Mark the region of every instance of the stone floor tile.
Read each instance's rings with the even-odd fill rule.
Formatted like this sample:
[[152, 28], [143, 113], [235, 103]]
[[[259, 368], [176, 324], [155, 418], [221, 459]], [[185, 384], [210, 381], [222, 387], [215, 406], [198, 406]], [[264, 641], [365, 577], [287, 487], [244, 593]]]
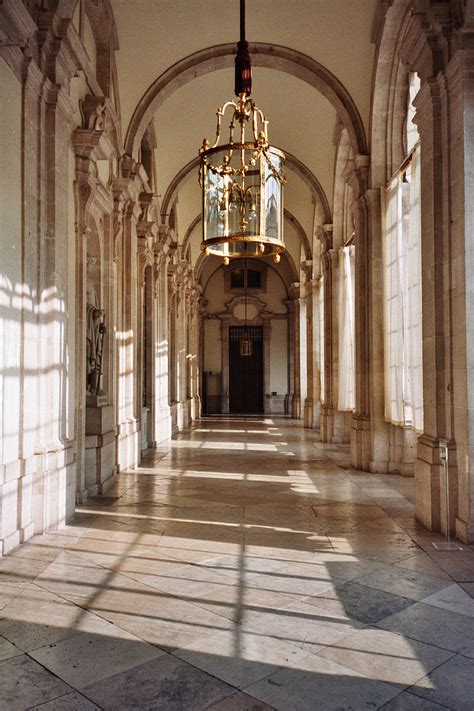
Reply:
[[169, 559], [165, 560], [149, 560], [125, 561], [119, 568], [120, 574], [169, 594], [179, 596], [183, 599], [190, 600], [198, 599], [205, 596], [208, 588], [219, 585], [233, 587], [234, 581], [223, 575], [218, 570]]
[[241, 692], [237, 692], [231, 696], [227, 697], [222, 701], [207, 707], [207, 711], [274, 711], [274, 708], [267, 705]]
[[358, 631], [321, 651], [319, 655], [366, 675], [373, 679], [378, 679], [399, 686], [410, 686], [434, 668], [445, 662], [452, 656], [452, 652], [418, 642], [390, 632], [371, 627]]
[[278, 667], [297, 667], [300, 659], [306, 656], [308, 652], [281, 639], [276, 638], [244, 628], [237, 624], [234, 628], [201, 638], [174, 653], [180, 658], [237, 688], [242, 688], [275, 672]]
[[309, 655], [301, 661], [298, 669], [284, 669], [246, 688], [244, 692], [258, 699], [281, 711], [307, 711], [312, 708], [321, 711], [340, 709], [372, 709], [377, 708], [398, 694], [399, 689], [384, 682], [372, 679], [317, 655]]
[[336, 585], [307, 600], [308, 604], [313, 604], [318, 607], [335, 613], [344, 614], [349, 618], [367, 624], [372, 624], [387, 617], [392, 614], [413, 604], [412, 600], [380, 590], [374, 589], [353, 581]]
[[12, 555], [13, 553], [0, 559], [0, 579], [2, 584], [7, 583], [12, 583], [22, 585], [26, 585], [34, 580], [48, 565], [50, 561], [39, 559]]
[[215, 569], [220, 573], [234, 579], [238, 579], [244, 577], [247, 579], [264, 573], [269, 574], [283, 569], [289, 565], [288, 561], [277, 559], [271, 557], [253, 556], [244, 551], [241, 555], [228, 555], [213, 557], [199, 563], [200, 567]]
[[90, 701], [78, 692], [73, 692], [40, 705], [32, 707], [29, 711], [100, 711], [100, 707], [99, 707]]
[[[165, 708], [213, 708], [223, 711], [262, 711], [271, 707], [314, 709], [350, 707], [426, 709], [455, 705], [414, 694], [415, 687], [456, 651], [474, 659], [474, 620], [470, 614], [474, 581], [474, 551], [467, 547], [458, 555], [436, 553], [430, 543], [442, 537], [428, 533], [414, 519], [413, 479], [350, 470], [347, 446], [317, 442], [317, 434], [281, 418], [208, 418], [174, 439], [168, 452], [148, 453], [138, 471], [121, 473], [106, 496], [96, 496], [79, 508], [76, 519], [60, 532], [36, 537], [0, 562], [0, 660], [4, 650], [6, 664], [24, 658], [16, 643], [71, 680], [92, 686], [108, 708]], [[86, 701], [66, 686], [39, 697], [27, 678], [24, 694], [34, 693], [30, 705], [72, 710], [103, 706], [99, 697]], [[235, 689], [246, 684], [259, 691], [253, 697]], [[56, 679], [30, 659], [26, 662], [49, 679]], [[463, 588], [452, 588], [452, 574]], [[155, 671], [161, 681], [154, 688]]]
[[254, 576], [248, 581], [248, 585], [269, 592], [278, 592], [290, 594], [300, 597], [313, 596], [323, 592], [333, 585], [328, 575], [325, 579], [318, 579], [318, 577], [311, 577], [308, 572], [300, 569], [296, 566], [285, 567], [270, 574], [265, 574]]
[[474, 620], [468, 616], [419, 602], [377, 623], [377, 627], [395, 632], [408, 638], [416, 640], [470, 657], [474, 659]]
[[431, 545], [432, 540], [435, 540], [430, 536], [426, 536], [430, 551], [430, 555], [435, 563], [439, 565], [455, 582], [474, 582], [474, 550], [471, 548], [466, 548], [461, 551], [456, 551], [455, 553], [434, 551]]
[[424, 552], [418, 552], [406, 559], [395, 564], [398, 569], [398, 567], [424, 574], [447, 580], [452, 581], [449, 575]]
[[386, 704], [380, 707], [380, 711], [440, 711], [449, 707], [447, 707], [422, 698], [407, 691], [405, 691]]
[[411, 693], [440, 704], [459, 711], [472, 711], [474, 704], [474, 660], [456, 655], [442, 665], [432, 671], [415, 685], [409, 689]]
[[4, 607], [0, 621], [0, 634], [22, 651], [27, 652], [49, 644], [53, 644], [85, 631], [98, 632], [105, 626], [104, 622], [99, 618], [36, 585], [32, 584], [24, 588], [22, 592], [8, 605]]
[[472, 598], [474, 598], [474, 583], [461, 583], [460, 585], [463, 590]]
[[474, 600], [459, 584], [453, 584], [428, 597], [423, 600], [424, 604], [428, 604], [472, 617], [474, 617]]
[[17, 656], [22, 654], [22, 650], [17, 647], [9, 641], [3, 637], [0, 637], [0, 661], [11, 658], [12, 657]]
[[413, 600], [419, 601], [428, 596], [437, 593], [441, 590], [448, 588], [450, 582], [420, 573], [393, 566], [374, 572], [362, 577], [358, 578], [357, 582], [362, 585]]
[[232, 695], [235, 690], [223, 682], [214, 678], [182, 661], [167, 655], [90, 686], [83, 690], [84, 694], [106, 711], [115, 711], [122, 708], [147, 709], [162, 709], [168, 711], [200, 711]]
[[6, 711], [20, 711], [64, 695], [72, 690], [69, 686], [45, 669], [39, 664], [25, 655], [22, 655], [0, 662], [0, 707]]
[[43, 647], [30, 653], [30, 656], [73, 687], [78, 689], [163, 655], [163, 650], [152, 646], [135, 637], [131, 634], [114, 626], [108, 625], [107, 633], [99, 634], [84, 633], [55, 644]]
[[246, 583], [243, 580], [241, 585], [237, 579], [233, 585], [225, 584], [201, 586], [196, 596], [187, 600], [200, 608], [225, 617], [234, 622], [243, 623], [253, 614], [264, 613], [279, 609], [306, 597], [305, 593], [299, 595], [276, 590], [270, 590], [253, 586], [253, 578]]
[[[228, 629], [233, 623], [226, 615], [219, 614], [172, 596], [161, 597], [156, 590], [152, 599], [145, 599], [141, 596], [136, 596], [134, 600], [122, 605], [122, 611], [117, 604], [116, 610], [108, 610], [106, 602], [98, 603], [99, 613], [106, 619], [149, 643], [168, 650], [179, 648], [206, 634], [222, 629]], [[220, 609], [225, 608], [223, 603]]]
[[322, 609], [309, 604], [306, 600], [276, 611], [269, 611], [265, 613], [254, 612], [249, 614], [244, 628], [272, 638], [278, 639], [294, 645], [309, 652], [317, 652], [327, 645], [332, 644], [364, 626], [362, 623], [350, 619], [343, 614]]

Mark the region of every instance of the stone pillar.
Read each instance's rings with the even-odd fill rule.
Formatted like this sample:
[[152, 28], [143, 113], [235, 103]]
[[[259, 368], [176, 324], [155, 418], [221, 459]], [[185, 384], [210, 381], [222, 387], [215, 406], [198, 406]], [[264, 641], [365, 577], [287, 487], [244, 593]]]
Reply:
[[352, 420], [351, 445], [351, 458], [353, 466], [359, 469], [370, 471], [372, 452], [370, 413], [370, 330], [369, 307], [370, 292], [369, 245], [367, 203], [364, 197], [367, 184], [368, 156], [356, 156], [351, 181], [355, 198], [353, 205], [353, 212], [355, 232], [355, 410]]
[[422, 303], [423, 373], [424, 432], [418, 441], [417, 458], [415, 465], [416, 517], [430, 530], [439, 530], [441, 523], [440, 480], [442, 469], [439, 457], [439, 438], [448, 438], [445, 407], [446, 381], [445, 360], [445, 337], [444, 302], [446, 289], [444, 264], [445, 250], [443, 243], [443, 217], [444, 195], [442, 152], [442, 113], [439, 86], [434, 80], [426, 80], [415, 100], [417, 112], [416, 119], [421, 139], [421, 204], [422, 242]]
[[221, 410], [222, 414], [228, 414], [230, 411], [230, 397], [229, 390], [230, 386], [229, 377], [229, 327], [231, 318], [231, 314], [225, 314], [219, 318], [221, 318], [221, 339], [222, 387], [221, 391], [222, 395], [221, 406]]
[[202, 371], [200, 364], [200, 352], [202, 322], [199, 314], [200, 306], [201, 289], [200, 285], [196, 285], [192, 288], [190, 301], [191, 315], [189, 327], [189, 331], [190, 351], [189, 355], [190, 361], [190, 386], [191, 408], [191, 419], [195, 420], [201, 417], [201, 399], [200, 374]]
[[119, 433], [119, 462], [121, 469], [136, 466], [139, 459], [139, 430], [140, 404], [136, 400], [136, 377], [138, 372], [137, 349], [137, 274], [137, 234], [136, 227], [140, 212], [140, 207], [137, 199], [130, 198], [126, 208], [122, 246], [122, 327], [119, 344], [120, 356], [119, 376], [121, 380], [120, 393], [121, 400], [120, 405], [121, 420], [118, 427]]
[[333, 342], [334, 336], [333, 331], [334, 317], [333, 280], [333, 255], [335, 251], [331, 248], [332, 240], [332, 235], [328, 233], [322, 237], [323, 247], [321, 259], [323, 282], [324, 319], [323, 325], [324, 331], [324, 352], [322, 356], [322, 367], [324, 375], [321, 396], [321, 442], [332, 442], [334, 434], [334, 412], [333, 393], [334, 379]]
[[300, 289], [300, 284], [296, 282], [291, 285], [290, 292], [292, 297], [291, 302], [291, 317], [292, 328], [289, 329], [293, 338], [289, 348], [292, 349], [293, 377], [293, 386], [291, 402], [291, 414], [292, 418], [299, 419], [301, 416], [301, 310]]
[[190, 304], [189, 281], [188, 276], [182, 275], [179, 285], [177, 297], [177, 389], [178, 415], [178, 429], [189, 427], [190, 417], [189, 379], [188, 356], [188, 320], [190, 312]]
[[[68, 178], [68, 153], [67, 148], [71, 131], [72, 108], [65, 90], [61, 86], [47, 83], [44, 91], [43, 118], [43, 153], [40, 159], [43, 169], [44, 188], [43, 203], [44, 231], [40, 245], [40, 261], [38, 290], [39, 302], [41, 367], [40, 372], [40, 419], [45, 459], [45, 467], [42, 490], [44, 495], [43, 522], [37, 521], [36, 532], [58, 527], [74, 513], [74, 497], [69, 494], [74, 491], [72, 441], [74, 437], [74, 427], [69, 426], [64, 394], [68, 388], [68, 363], [63, 351], [68, 332], [73, 331], [73, 305], [69, 303], [68, 276], [69, 269]], [[74, 368], [75, 354], [71, 353], [71, 367]]]
[[[360, 374], [362, 387], [368, 388], [368, 403], [364, 401], [364, 406], [370, 414], [371, 445], [370, 470], [374, 472], [390, 472], [389, 458], [389, 426], [385, 419], [384, 368], [384, 302], [382, 232], [382, 211], [380, 189], [366, 190], [364, 203], [356, 209], [361, 213], [359, 224], [366, 219], [369, 238], [368, 245], [368, 270], [367, 274], [368, 282], [360, 284], [360, 297], [366, 300], [368, 307], [368, 319], [371, 326], [364, 320], [365, 326], [368, 330], [370, 366], [368, 372]], [[358, 247], [356, 243], [356, 261]]]
[[171, 258], [168, 270], [168, 311], [167, 315], [168, 327], [168, 391], [171, 421], [171, 430], [172, 434], [176, 434], [178, 430], [177, 407], [178, 388], [177, 377], [177, 336], [178, 300], [177, 293], [178, 287], [175, 267]]
[[155, 382], [154, 439], [158, 447], [171, 440], [171, 418], [169, 400], [169, 380], [168, 376], [169, 346], [169, 337], [168, 328], [169, 320], [168, 287], [169, 245], [169, 240], [166, 234], [161, 231], [156, 260], [155, 280], [157, 299], [155, 322], [156, 330], [155, 359]]
[[288, 395], [285, 407], [285, 413], [294, 417], [293, 412], [293, 406], [295, 390], [295, 317], [295, 305], [293, 300], [287, 300], [286, 303], [288, 315], [287, 341], [288, 355]]
[[262, 332], [263, 330], [263, 396], [264, 414], [271, 414], [270, 374], [271, 352], [271, 341], [272, 329], [271, 318], [265, 316], [263, 323]]
[[[474, 297], [473, 279], [474, 267], [474, 249], [472, 244], [474, 226], [474, 49], [465, 49], [456, 53], [448, 65], [446, 72], [447, 96], [450, 115], [449, 130], [447, 134], [450, 150], [450, 160], [447, 168], [451, 208], [445, 221], [450, 228], [447, 246], [450, 264], [449, 277], [449, 298], [450, 336], [446, 358], [451, 367], [446, 377], [445, 398], [449, 404], [451, 416], [447, 431], [452, 427], [450, 435], [450, 473], [451, 493], [450, 526], [464, 542], [474, 542], [474, 425], [472, 417], [474, 406]], [[474, 38], [474, 11], [471, 7], [471, 26], [464, 33], [466, 44]], [[441, 529], [445, 528], [446, 513], [443, 496], [441, 502]], [[454, 434], [456, 446], [455, 451], [453, 445]], [[445, 482], [441, 481], [442, 491]]]
[[318, 363], [318, 352], [319, 348], [318, 339], [319, 330], [318, 315], [319, 293], [319, 279], [313, 279], [313, 263], [310, 261], [305, 263], [306, 285], [305, 283], [306, 303], [306, 329], [307, 333], [306, 337], [307, 371], [307, 395], [304, 406], [304, 427], [320, 429], [320, 377]]

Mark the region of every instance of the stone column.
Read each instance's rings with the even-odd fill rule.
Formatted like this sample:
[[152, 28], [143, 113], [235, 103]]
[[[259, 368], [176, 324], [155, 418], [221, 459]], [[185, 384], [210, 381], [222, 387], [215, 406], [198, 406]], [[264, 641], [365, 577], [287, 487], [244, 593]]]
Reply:
[[177, 390], [178, 385], [177, 380], [177, 333], [178, 301], [177, 292], [178, 288], [175, 267], [170, 259], [170, 265], [168, 269], [168, 312], [166, 316], [168, 323], [168, 388], [171, 422], [171, 428], [172, 434], [176, 434], [178, 430], [177, 411], [177, 399], [178, 395]]
[[293, 405], [295, 389], [295, 308], [294, 301], [288, 300], [284, 303], [286, 304], [288, 316], [287, 317], [287, 338], [288, 360], [288, 373], [287, 377], [288, 381], [288, 391], [285, 403], [285, 414], [289, 414], [293, 417]]
[[120, 347], [121, 352], [120, 363], [121, 391], [122, 403], [120, 404], [121, 420], [119, 424], [119, 464], [122, 469], [136, 466], [139, 459], [139, 430], [140, 404], [136, 400], [136, 377], [138, 369], [136, 342], [137, 338], [137, 262], [136, 258], [137, 248], [137, 234], [136, 227], [140, 212], [140, 207], [137, 199], [130, 198], [125, 212], [124, 233], [122, 243], [122, 263], [123, 267], [122, 286], [122, 309], [123, 317]]
[[[355, 199], [352, 207], [355, 231], [355, 410], [352, 420], [351, 445], [351, 459], [354, 467], [367, 471], [371, 470], [372, 445], [371, 447], [370, 398], [370, 334], [369, 303], [370, 295], [369, 242], [367, 204], [364, 196], [367, 188], [368, 156], [355, 156], [351, 182]], [[374, 323], [373, 328], [382, 325]]]
[[169, 316], [168, 293], [169, 240], [165, 232], [160, 232], [160, 244], [157, 249], [155, 279], [157, 298], [156, 314], [155, 318], [156, 336], [155, 359], [155, 399], [154, 438], [158, 447], [171, 439], [171, 418], [169, 400], [169, 381], [168, 377], [169, 345], [169, 335], [168, 330]]
[[178, 412], [178, 428], [181, 429], [188, 427], [190, 418], [190, 404], [188, 382], [189, 373], [187, 355], [188, 357], [188, 322], [190, 307], [190, 299], [188, 277], [182, 274], [177, 297], [177, 304], [178, 308], [177, 317], [177, 390]]
[[445, 337], [444, 302], [446, 289], [444, 264], [445, 254], [443, 242], [443, 216], [444, 194], [442, 151], [442, 113], [439, 86], [434, 80], [426, 80], [415, 100], [417, 112], [416, 119], [421, 139], [421, 211], [422, 233], [422, 301], [423, 373], [424, 432], [418, 441], [417, 458], [415, 465], [416, 516], [430, 530], [439, 530], [441, 523], [440, 496], [440, 480], [442, 469], [439, 457], [439, 439], [448, 436], [444, 404], [447, 385], [445, 367]]
[[[43, 167], [44, 191], [44, 232], [40, 244], [40, 261], [38, 291], [39, 297], [41, 366], [40, 375], [40, 419], [45, 457], [45, 475], [43, 479], [43, 491], [45, 498], [42, 523], [38, 520], [37, 532], [57, 527], [65, 522], [74, 512], [74, 497], [67, 495], [74, 490], [72, 441], [74, 437], [74, 427], [69, 426], [64, 394], [68, 389], [68, 359], [63, 355], [68, 332], [73, 331], [73, 305], [69, 303], [68, 276], [69, 269], [68, 178], [68, 144], [71, 133], [72, 108], [66, 91], [59, 85], [46, 84], [44, 92], [43, 117], [43, 154], [40, 161]], [[74, 369], [75, 353], [70, 353], [71, 368]]]
[[330, 313], [330, 322], [328, 328], [328, 337], [331, 349], [329, 371], [326, 376], [328, 381], [328, 412], [331, 423], [329, 428], [332, 442], [349, 442], [349, 433], [346, 426], [346, 417], [348, 413], [338, 410], [339, 386], [339, 370], [341, 366], [339, 359], [339, 334], [340, 330], [339, 317], [339, 292], [341, 275], [340, 270], [340, 249], [331, 248], [328, 252], [328, 298], [331, 304]]
[[270, 378], [271, 350], [271, 340], [272, 330], [271, 317], [264, 317], [262, 329], [263, 335], [263, 397], [264, 413], [268, 415], [271, 411]]
[[[474, 222], [474, 49], [466, 49], [456, 53], [448, 66], [446, 73], [450, 103], [450, 131], [449, 142], [451, 147], [450, 180], [452, 207], [450, 216], [451, 220], [450, 259], [452, 265], [450, 291], [452, 295], [451, 309], [452, 319], [451, 326], [452, 382], [447, 387], [447, 393], [452, 409], [457, 451], [456, 461], [457, 469], [457, 491], [452, 492], [451, 500], [457, 507], [455, 526], [456, 534], [464, 541], [474, 543], [474, 297], [474, 287], [472, 277], [474, 270], [474, 250], [473, 246]], [[464, 32], [467, 47], [468, 36], [472, 46], [474, 35], [474, 9], [471, 2], [471, 13], [469, 29]], [[451, 476], [452, 486], [456, 485], [456, 476]], [[442, 506], [441, 514], [442, 522], [445, 518]], [[456, 393], [456, 406], [453, 398]], [[454, 452], [450, 452], [452, 460]]]
[[221, 343], [222, 353], [221, 357], [222, 369], [222, 385], [221, 394], [222, 392], [221, 410], [222, 414], [228, 414], [230, 411], [230, 397], [229, 390], [230, 386], [229, 373], [229, 327], [231, 318], [231, 314], [225, 314], [221, 316]]
[[[333, 278], [334, 255], [335, 251], [331, 248], [332, 242], [332, 236], [330, 232], [322, 237], [323, 249], [321, 256], [323, 283], [324, 321], [323, 325], [324, 331], [324, 350], [322, 367], [324, 376], [321, 394], [321, 442], [332, 442], [334, 434], [334, 412], [333, 393], [335, 373], [333, 365], [334, 317]], [[337, 285], [337, 278], [334, 282]]]
[[[368, 402], [364, 401], [363, 406], [370, 414], [371, 445], [370, 470], [374, 472], [385, 472], [390, 470], [389, 461], [389, 424], [385, 421], [384, 366], [384, 302], [382, 232], [382, 214], [380, 189], [366, 190], [364, 203], [356, 209], [361, 213], [359, 223], [367, 218], [368, 240], [368, 284], [360, 283], [360, 297], [367, 300], [368, 308], [369, 329], [368, 334], [370, 365], [368, 373], [362, 370], [359, 382], [363, 388], [368, 388]], [[357, 242], [356, 247], [356, 262], [358, 246]], [[368, 321], [364, 321], [366, 328]]]
[[307, 371], [307, 395], [304, 406], [304, 427], [320, 429], [320, 377], [318, 363], [318, 354], [319, 346], [318, 341], [319, 329], [318, 316], [319, 294], [319, 278], [313, 279], [313, 263], [310, 261], [305, 263], [305, 267], [306, 281], [305, 285], [306, 301], [306, 329], [307, 333], [306, 337]]
[[[474, 424], [472, 416], [474, 409], [474, 289], [473, 285], [474, 263], [474, 250], [472, 242], [474, 227], [474, 49], [465, 49], [456, 53], [446, 69], [447, 96], [450, 118], [446, 135], [450, 150], [450, 159], [446, 178], [449, 186], [450, 210], [444, 222], [449, 228], [446, 247], [449, 261], [449, 302], [444, 306], [449, 308], [450, 339], [447, 344], [446, 365], [452, 365], [446, 376], [444, 392], [451, 416], [447, 423], [447, 430], [449, 434], [450, 480], [451, 488], [449, 520], [451, 529], [465, 542], [474, 542]], [[474, 9], [471, 9], [471, 25], [462, 32], [467, 46], [474, 36]], [[445, 529], [446, 514], [444, 497], [440, 497], [441, 529]], [[442, 479], [441, 485], [442, 491], [446, 483]], [[421, 509], [421, 501], [416, 503]]]
[[200, 316], [201, 286], [195, 283], [192, 293], [191, 303], [192, 315], [191, 340], [191, 391], [192, 403], [191, 416], [194, 421], [201, 417], [202, 404], [201, 399], [201, 376], [202, 368], [200, 362], [201, 355], [202, 323]]
[[293, 355], [292, 359], [293, 363], [293, 386], [291, 402], [291, 414], [292, 418], [299, 419], [301, 416], [301, 313], [300, 284], [297, 281], [290, 286], [291, 304], [291, 317], [290, 322], [293, 326], [289, 330], [292, 336]]

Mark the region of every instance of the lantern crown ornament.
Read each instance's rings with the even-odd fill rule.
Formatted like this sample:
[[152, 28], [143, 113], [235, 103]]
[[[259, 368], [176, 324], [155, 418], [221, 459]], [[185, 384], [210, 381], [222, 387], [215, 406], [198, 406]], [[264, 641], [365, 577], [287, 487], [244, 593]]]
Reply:
[[[235, 62], [235, 92], [238, 99], [229, 101], [217, 110], [217, 122], [216, 137], [212, 146], [206, 137], [199, 151], [200, 159], [199, 177], [203, 199], [203, 239], [201, 247], [206, 255], [212, 254], [223, 258], [226, 265], [233, 258], [271, 256], [278, 262], [285, 248], [283, 240], [283, 219], [284, 153], [270, 145], [268, 137], [268, 121], [251, 98], [251, 65], [245, 33], [245, 0], [240, 0], [240, 35]], [[221, 133], [223, 120], [226, 114], [231, 114], [228, 143], [221, 144]]]

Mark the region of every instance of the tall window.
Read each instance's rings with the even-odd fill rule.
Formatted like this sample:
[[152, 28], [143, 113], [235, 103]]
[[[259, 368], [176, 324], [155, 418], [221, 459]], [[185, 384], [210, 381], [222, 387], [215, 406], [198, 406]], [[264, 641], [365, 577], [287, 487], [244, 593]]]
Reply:
[[355, 297], [354, 276], [355, 247], [350, 245], [340, 248], [339, 253], [339, 266], [338, 321], [339, 326], [338, 355], [339, 365], [338, 410], [345, 411], [352, 411], [355, 407], [355, 393], [354, 374], [355, 352], [355, 329], [354, 325], [355, 309], [354, 301]]
[[415, 74], [410, 77], [410, 86], [405, 138], [407, 155], [400, 169], [390, 182], [385, 191], [385, 218], [383, 248], [384, 275], [385, 365], [385, 416], [388, 421], [422, 430], [423, 426], [422, 321], [421, 276], [421, 222], [420, 199], [420, 142], [413, 119], [414, 112], [412, 102], [419, 86], [419, 81]]
[[324, 276], [322, 275], [319, 282], [319, 354], [318, 363], [320, 375], [320, 395], [321, 403], [325, 404], [325, 342], [324, 319]]

